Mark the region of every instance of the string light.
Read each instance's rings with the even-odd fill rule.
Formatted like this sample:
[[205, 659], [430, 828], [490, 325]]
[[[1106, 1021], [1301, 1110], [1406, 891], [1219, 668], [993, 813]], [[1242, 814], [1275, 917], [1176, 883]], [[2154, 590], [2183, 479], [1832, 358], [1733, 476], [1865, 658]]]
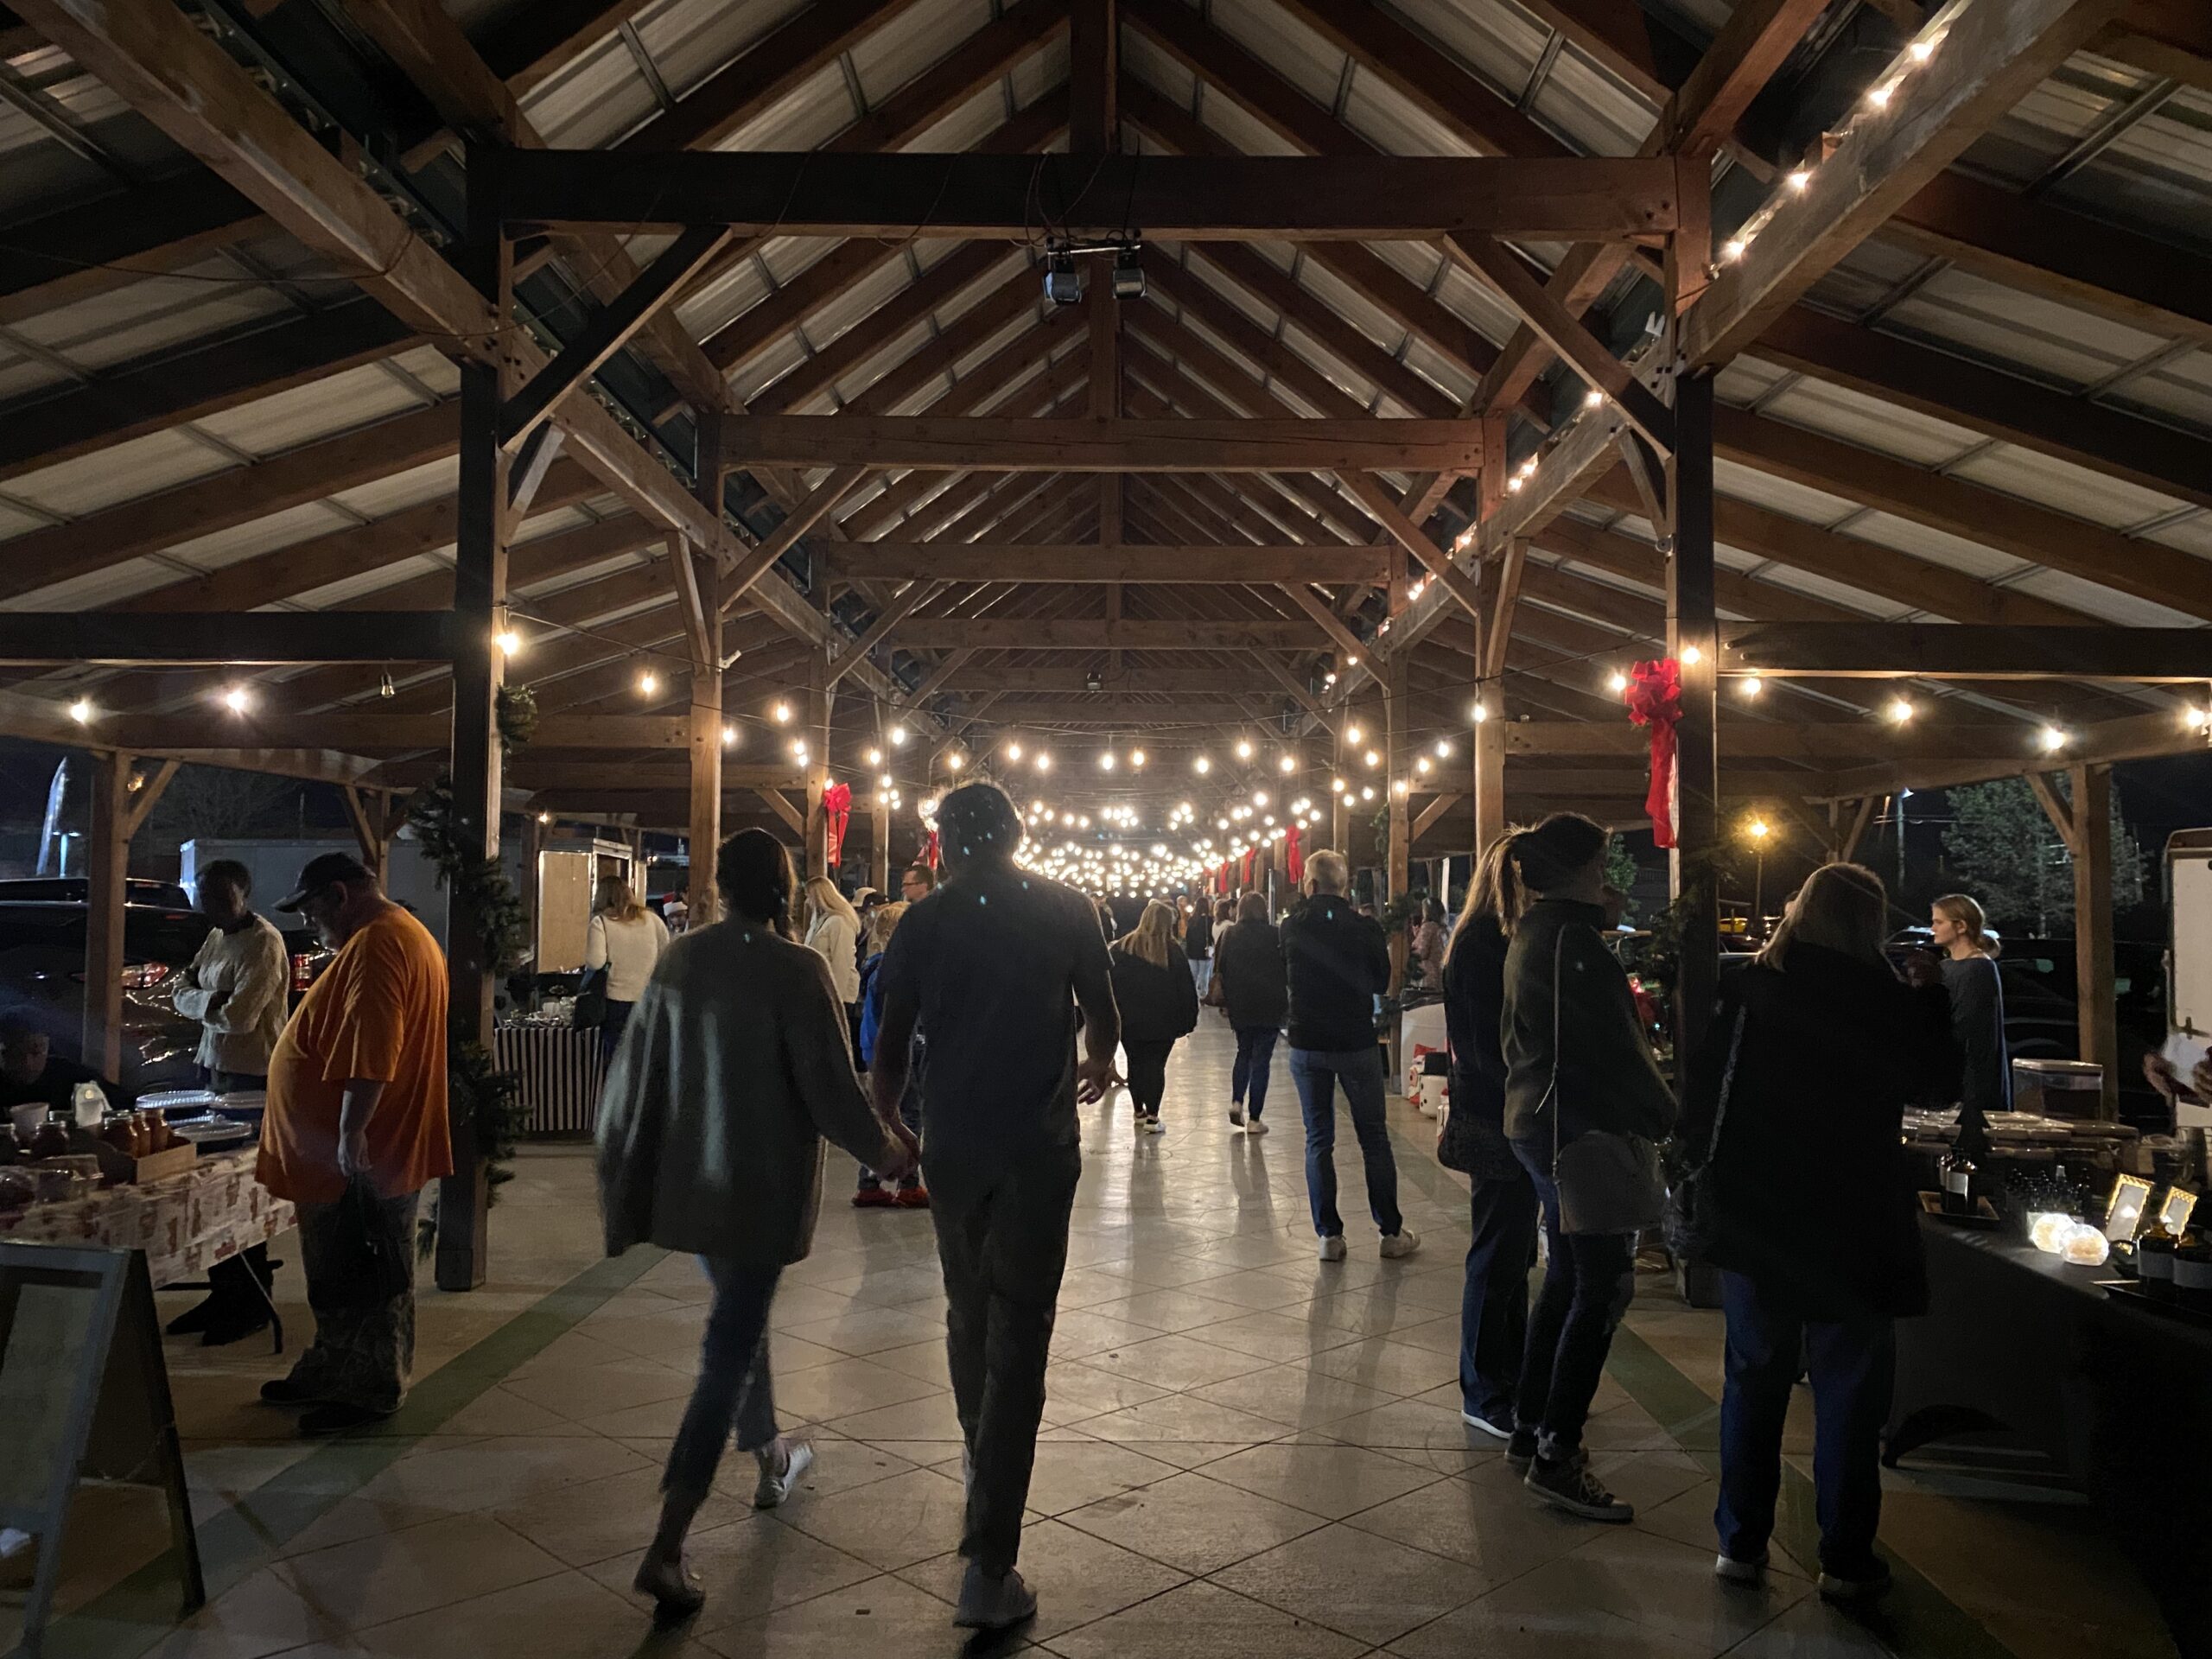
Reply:
[[1609, 690], [1617, 695], [1625, 693], [1629, 687], [1629, 681], [1625, 673], [1616, 671], [1610, 675], [1606, 683]]
[[1410, 786], [1408, 780], [1402, 778], [1394, 781], [1391, 786], [1394, 792], [1403, 797], [1409, 793]]
[[1892, 724], [1903, 724], [1912, 719], [1916, 712], [1916, 707], [1909, 699], [1901, 696], [1891, 699], [1887, 704], [1885, 711], [1887, 718]]
[[793, 717], [793, 711], [791, 703], [779, 700], [772, 707], [771, 715], [775, 722], [780, 724], [788, 724]]
[[1279, 760], [1279, 771], [1286, 775], [1294, 772], [1297, 768], [1297, 761], [1294, 755], [1286, 753]]
[[1254, 752], [1252, 744], [1248, 740], [1240, 740], [1236, 746], [1235, 753], [1239, 760], [1248, 761], [1252, 758]]
[[1478, 725], [1485, 722], [1489, 717], [1489, 711], [1484, 702], [1477, 700], [1471, 707], [1469, 718], [1472, 723]]
[[866, 753], [867, 763], [873, 768], [879, 768], [882, 766], [884, 759], [884, 751], [879, 747], [871, 747]]
[[548, 811], [540, 811], [536, 816], [537, 822], [541, 825], [549, 825], [552, 821], [552, 815]]
[[1362, 786], [1360, 792], [1360, 797], [1363, 801], [1372, 801], [1375, 798], [1375, 791], [1372, 786]]
[[1758, 675], [1750, 675], [1742, 677], [1738, 683], [1740, 695], [1746, 699], [1755, 700], [1762, 695], [1764, 688], [1763, 679]]
[[1440, 739], [1434, 746], [1434, 753], [1438, 759], [1449, 759], [1454, 751], [1452, 746], [1448, 739]]
[[1424, 776], [1427, 775], [1432, 769], [1432, 763], [1427, 756], [1417, 757], [1415, 763], [1416, 772]]
[[1052, 764], [1052, 757], [1049, 752], [1041, 750], [1035, 754], [1033, 764], [1038, 772], [1046, 772], [1051, 770]]
[[1680, 662], [1686, 666], [1694, 666], [1702, 660], [1702, 653], [1700, 648], [1693, 643], [1682, 646], [1680, 652]]
[[522, 648], [522, 640], [520, 635], [512, 628], [501, 630], [494, 635], [494, 643], [504, 655], [510, 658], [518, 655]]
[[908, 735], [907, 728], [902, 723], [892, 725], [887, 733], [888, 740], [893, 747], [901, 747], [906, 742]]
[[2045, 752], [2055, 752], [2065, 747], [2069, 740], [2067, 732], [2055, 726], [2045, 726], [2040, 732], [2038, 740], [2041, 747]]
[[1193, 758], [1192, 766], [1194, 772], [1202, 776], [1209, 773], [1211, 767], [1211, 759], [1205, 753], [1199, 753]]
[[1602, 406], [1605, 401], [1605, 396], [1602, 391], [1593, 387], [1586, 391], [1584, 400], [1584, 407], [1593, 410]]
[[1005, 747], [1005, 753], [1009, 761], [1019, 762], [1022, 757], [1022, 746], [1017, 741], [1009, 741]]
[[964, 764], [964, 756], [957, 750], [947, 753], [944, 763], [948, 771], [956, 772], [961, 770]]
[[1364, 764], [1370, 768], [1377, 767], [1381, 763], [1381, 756], [1377, 751], [1370, 748], [1363, 755]]
[[1351, 745], [1358, 745], [1363, 740], [1363, 729], [1356, 721], [1346, 726], [1344, 735], [1345, 742]]
[[721, 733], [721, 742], [724, 748], [735, 747], [739, 740], [739, 734], [735, 726], [725, 724]]
[[88, 699], [80, 697], [69, 703], [67, 712], [72, 721], [80, 725], [89, 723], [92, 717], [93, 709]]
[[1332, 778], [1331, 788], [1333, 793], [1340, 794], [1344, 793], [1348, 786], [1345, 780], [1340, 776]]
[[221, 700], [225, 707], [233, 715], [241, 715], [246, 712], [251, 704], [251, 697], [247, 690], [242, 685], [233, 685], [222, 692]]
[[1111, 749], [1100, 752], [1096, 763], [1100, 770], [1110, 772], [1116, 768], [1116, 759]]
[[659, 685], [658, 676], [650, 669], [640, 671], [637, 681], [637, 688], [640, 694], [646, 696], [656, 694]]
[[1787, 176], [1787, 182], [1794, 191], [1802, 194], [1808, 188], [1812, 175], [1808, 168], [1800, 168], [1790, 172]]
[[1133, 768], [1142, 768], [1146, 763], [1147, 758], [1146, 752], [1141, 748], [1132, 750], [1129, 758], [1129, 763]]

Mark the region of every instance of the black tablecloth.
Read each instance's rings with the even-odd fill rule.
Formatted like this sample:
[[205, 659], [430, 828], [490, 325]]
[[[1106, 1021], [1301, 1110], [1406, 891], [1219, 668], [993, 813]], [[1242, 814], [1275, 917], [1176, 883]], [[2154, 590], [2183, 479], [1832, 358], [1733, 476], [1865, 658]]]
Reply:
[[1899, 1322], [1897, 1388], [1890, 1446], [1892, 1460], [1935, 1438], [1983, 1428], [2046, 1454], [2055, 1468], [2089, 1492], [2101, 1516], [2152, 1590], [2183, 1655], [2212, 1656], [2212, 1329], [2114, 1299], [2096, 1285], [2113, 1271], [2073, 1267], [2005, 1234], [1967, 1230], [1923, 1218], [1932, 1302], [1929, 1317]]

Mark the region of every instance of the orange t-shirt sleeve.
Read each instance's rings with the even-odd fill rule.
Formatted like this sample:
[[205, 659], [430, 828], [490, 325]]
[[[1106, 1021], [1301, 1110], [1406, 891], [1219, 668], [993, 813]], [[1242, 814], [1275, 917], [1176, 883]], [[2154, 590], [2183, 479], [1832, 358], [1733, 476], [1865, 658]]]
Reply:
[[408, 955], [402, 946], [380, 937], [363, 941], [369, 948], [360, 953], [344, 986], [339, 1016], [332, 1021], [332, 1043], [321, 1071], [325, 1081], [340, 1083], [355, 1078], [390, 1083], [399, 1075], [407, 1032], [405, 988], [410, 982]]

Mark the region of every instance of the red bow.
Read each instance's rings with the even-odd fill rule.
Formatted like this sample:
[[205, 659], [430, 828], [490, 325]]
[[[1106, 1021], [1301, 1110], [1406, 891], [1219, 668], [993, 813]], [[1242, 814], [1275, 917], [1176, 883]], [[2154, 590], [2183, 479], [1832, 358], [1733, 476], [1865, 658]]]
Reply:
[[823, 791], [823, 803], [825, 817], [826, 864], [833, 871], [840, 865], [843, 842], [849, 817], [852, 798], [851, 787], [842, 781], [828, 785]]
[[925, 859], [928, 867], [934, 871], [939, 867], [939, 839], [938, 832], [933, 829], [927, 832], [925, 847]]
[[1301, 828], [1294, 824], [1288, 828], [1286, 837], [1287, 873], [1290, 882], [1294, 887], [1302, 880], [1304, 861], [1301, 848]]
[[1677, 747], [1676, 729], [1681, 716], [1680, 664], [1674, 658], [1638, 662], [1632, 668], [1625, 699], [1632, 724], [1650, 728], [1650, 772], [1646, 804], [1656, 848], [1666, 849], [1675, 847], [1674, 809]]

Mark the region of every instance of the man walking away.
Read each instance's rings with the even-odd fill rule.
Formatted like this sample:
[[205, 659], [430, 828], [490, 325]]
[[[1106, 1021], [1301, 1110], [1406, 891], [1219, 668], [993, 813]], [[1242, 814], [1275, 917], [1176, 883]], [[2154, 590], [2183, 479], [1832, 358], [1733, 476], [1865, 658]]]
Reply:
[[[281, 931], [251, 907], [251, 872], [241, 861], [218, 859], [200, 870], [196, 885], [198, 906], [213, 925], [173, 998], [178, 1013], [203, 1025], [197, 1058], [209, 1087], [221, 1093], [264, 1090], [270, 1057], [285, 1026], [290, 975], [289, 954]], [[265, 1244], [257, 1244], [209, 1268], [210, 1296], [167, 1325], [169, 1335], [201, 1332], [203, 1345], [221, 1345], [266, 1328], [272, 1318], [266, 1291], [271, 1278]]]
[[1185, 924], [1183, 945], [1198, 998], [1203, 1000], [1208, 993], [1213, 966], [1211, 955], [1214, 940], [1213, 918], [1206, 901], [1202, 898], [1192, 906]]
[[1376, 1032], [1375, 999], [1387, 988], [1390, 973], [1388, 944], [1379, 922], [1357, 912], [1344, 893], [1350, 870], [1341, 853], [1322, 849], [1306, 859], [1306, 900], [1292, 911], [1281, 929], [1289, 992], [1290, 1067], [1306, 1128], [1306, 1179], [1321, 1260], [1341, 1261], [1347, 1254], [1336, 1198], [1334, 1094], [1341, 1083], [1361, 1149], [1371, 1214], [1382, 1236], [1381, 1253], [1386, 1259], [1409, 1256], [1420, 1247], [1418, 1236], [1404, 1229], [1397, 1199], [1396, 1173], [1385, 1118], [1385, 1077]]
[[[886, 995], [871, 1077], [874, 1109], [887, 1125], [896, 1122], [917, 1019], [930, 1034], [923, 1088], [925, 1167], [948, 1300], [948, 1357], [967, 1452], [968, 1497], [961, 1552], [969, 1563], [954, 1623], [964, 1628], [1007, 1628], [1033, 1616], [1037, 1600], [1014, 1567], [1045, 1395], [1045, 1375], [1079, 1168], [1077, 1103], [1098, 1101], [1111, 1085], [1119, 1027], [1107, 948], [1090, 905], [1079, 893], [1016, 868], [1023, 827], [1014, 806], [995, 786], [975, 783], [945, 796], [937, 822], [948, 879], [908, 912], [891, 940], [881, 972]], [[1077, 1010], [1080, 1009], [1084, 1054], [1076, 1058]]]
[[[287, 1377], [264, 1384], [262, 1397], [270, 1404], [310, 1406], [299, 1426], [305, 1435], [337, 1433], [393, 1414], [403, 1401], [414, 1349], [413, 1240], [420, 1188], [453, 1169], [447, 1103], [447, 963], [433, 937], [410, 912], [384, 897], [372, 874], [351, 855], [331, 852], [312, 860], [278, 911], [304, 915], [336, 956], [299, 1004], [271, 1056], [257, 1177], [272, 1193], [294, 1202], [316, 1337]], [[356, 1270], [364, 1230], [395, 1253], [402, 1287], [388, 1295]]]

